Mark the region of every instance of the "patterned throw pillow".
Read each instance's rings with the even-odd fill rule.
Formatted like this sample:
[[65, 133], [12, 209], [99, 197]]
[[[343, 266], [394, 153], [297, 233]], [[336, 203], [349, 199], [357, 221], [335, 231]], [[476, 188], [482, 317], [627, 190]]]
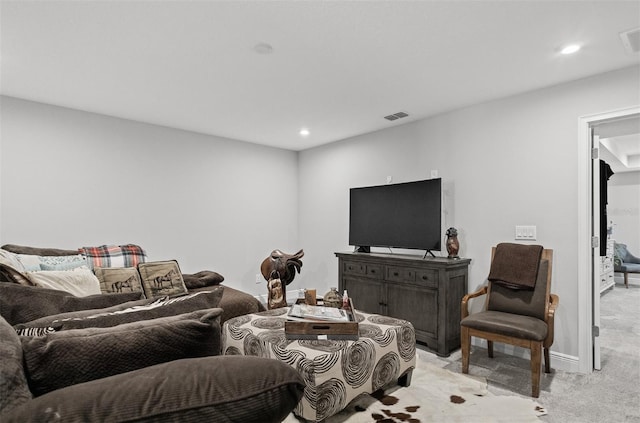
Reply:
[[19, 260], [23, 267], [25, 271], [37, 271], [41, 270], [40, 267], [40, 263], [39, 256], [35, 255], [30, 255], [16, 254], [17, 259]]
[[16, 329], [17, 334], [20, 336], [29, 336], [33, 337], [42, 336], [46, 336], [47, 334], [55, 332], [58, 329], [55, 327], [50, 326], [46, 327], [38, 327], [28, 328]]
[[50, 270], [72, 270], [84, 266], [88, 267], [88, 263], [86, 257], [81, 254], [70, 256], [40, 256], [40, 266], [41, 270], [45, 271]]
[[110, 293], [137, 292], [143, 293], [142, 283], [138, 272], [136, 268], [108, 268], [96, 267], [94, 272], [100, 283], [100, 291], [105, 294]]
[[80, 254], [65, 256], [42, 256], [34, 255], [16, 254], [17, 258], [24, 267], [26, 271], [38, 271], [42, 270], [46, 271], [53, 270], [73, 270], [73, 269], [88, 265], [87, 260], [84, 256]]
[[136, 267], [137, 265], [146, 261], [146, 253], [141, 247], [133, 244], [128, 244], [119, 246], [111, 245], [104, 245], [96, 247], [82, 247], [81, 250], [87, 258], [89, 266], [92, 269], [99, 267]]
[[173, 260], [163, 261], [144, 263], [138, 264], [138, 271], [141, 277], [145, 295], [148, 299], [160, 296], [172, 296], [186, 294], [188, 291], [186, 287], [179, 267], [177, 261]]
[[27, 272], [36, 272], [40, 270], [71, 270], [83, 266], [87, 266], [87, 258], [81, 254], [75, 254], [67, 256], [40, 256], [32, 254], [16, 254], [16, 256]]
[[81, 254], [76, 254], [64, 256], [41, 256], [34, 254], [13, 254], [21, 265], [24, 271], [29, 272], [36, 272], [40, 270], [70, 270], [87, 265], [87, 259]]

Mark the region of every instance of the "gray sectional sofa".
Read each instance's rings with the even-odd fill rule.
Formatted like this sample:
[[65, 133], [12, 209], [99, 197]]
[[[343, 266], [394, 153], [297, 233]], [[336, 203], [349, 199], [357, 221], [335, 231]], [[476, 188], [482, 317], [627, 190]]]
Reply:
[[[77, 297], [67, 292], [16, 283], [5, 263], [0, 265], [0, 399], [0, 422], [123, 422], [127, 421], [180, 422], [280, 422], [294, 409], [303, 394], [304, 382], [296, 370], [277, 360], [253, 357], [221, 356], [221, 323], [228, 318], [264, 310], [264, 306], [250, 295], [220, 284], [220, 278], [206, 272], [193, 278], [188, 294], [176, 297], [141, 298], [139, 293], [113, 293]], [[53, 253], [65, 254], [74, 250], [22, 249], [32, 254]]]

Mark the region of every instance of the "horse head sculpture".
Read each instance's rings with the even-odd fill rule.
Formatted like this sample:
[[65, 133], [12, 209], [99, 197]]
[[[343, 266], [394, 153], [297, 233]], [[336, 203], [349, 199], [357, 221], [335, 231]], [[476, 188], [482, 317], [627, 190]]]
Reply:
[[284, 285], [288, 285], [294, 280], [296, 272], [300, 273], [302, 265], [301, 259], [304, 255], [304, 251], [301, 249], [297, 252], [293, 254], [287, 254], [277, 249], [271, 252], [270, 256], [264, 259], [260, 267], [261, 273], [267, 281], [278, 277]]

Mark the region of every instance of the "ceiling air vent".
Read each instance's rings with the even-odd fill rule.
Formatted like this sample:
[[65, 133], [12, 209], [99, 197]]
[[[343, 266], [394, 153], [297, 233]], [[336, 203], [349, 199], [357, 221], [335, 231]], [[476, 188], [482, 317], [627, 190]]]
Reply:
[[621, 33], [619, 34], [623, 44], [628, 53], [636, 53], [640, 52], [640, 28], [636, 28]]
[[390, 121], [392, 121], [409, 116], [407, 113], [403, 112], [399, 112], [383, 117], [386, 119]]

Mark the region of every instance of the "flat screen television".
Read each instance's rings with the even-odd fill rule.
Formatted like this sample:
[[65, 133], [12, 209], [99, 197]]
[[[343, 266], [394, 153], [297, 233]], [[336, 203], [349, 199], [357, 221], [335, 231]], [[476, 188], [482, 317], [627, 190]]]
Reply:
[[390, 247], [425, 250], [428, 252], [441, 250], [441, 209], [442, 199], [440, 178], [412, 182], [353, 188], [350, 189], [349, 238], [349, 245], [355, 246], [359, 252], [369, 252], [371, 247]]

